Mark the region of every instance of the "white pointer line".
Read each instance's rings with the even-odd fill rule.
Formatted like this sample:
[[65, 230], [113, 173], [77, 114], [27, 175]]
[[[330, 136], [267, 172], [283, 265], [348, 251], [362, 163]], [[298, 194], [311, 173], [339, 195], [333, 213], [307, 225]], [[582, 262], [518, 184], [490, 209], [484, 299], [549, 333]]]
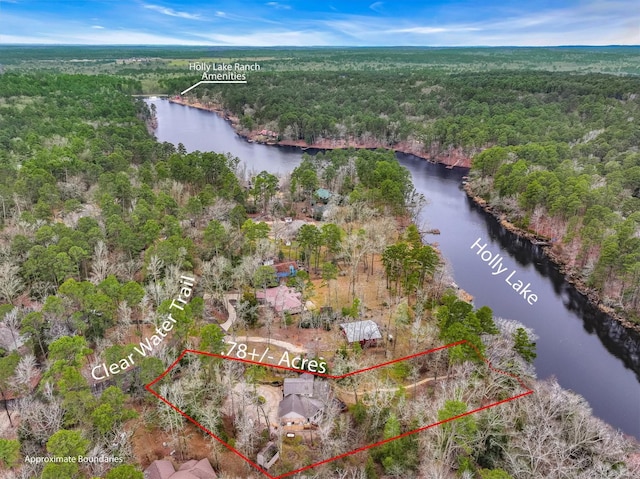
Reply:
[[246, 79], [245, 81], [201, 81], [197, 83], [185, 90], [181, 92], [181, 96], [187, 92], [200, 85], [201, 84], [226, 84], [224, 83], [233, 84], [245, 84], [247, 83]]

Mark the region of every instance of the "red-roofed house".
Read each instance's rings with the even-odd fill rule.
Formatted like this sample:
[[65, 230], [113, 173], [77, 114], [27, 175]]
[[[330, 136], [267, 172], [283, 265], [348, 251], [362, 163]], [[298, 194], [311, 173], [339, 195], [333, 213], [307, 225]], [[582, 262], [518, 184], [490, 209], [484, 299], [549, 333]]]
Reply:
[[278, 279], [286, 278], [288, 277], [295, 276], [297, 272], [297, 262], [293, 261], [284, 262], [275, 264], [273, 266], [276, 270], [276, 275]]
[[256, 293], [256, 298], [260, 301], [268, 304], [278, 313], [288, 312], [292, 314], [302, 313], [303, 307], [301, 299], [301, 294], [294, 289], [281, 284], [280, 286], [263, 290], [258, 290]]
[[217, 475], [206, 458], [204, 458], [199, 461], [195, 460], [191, 460], [181, 465], [176, 472], [172, 463], [167, 460], [156, 460], [144, 471], [145, 479], [216, 479]]

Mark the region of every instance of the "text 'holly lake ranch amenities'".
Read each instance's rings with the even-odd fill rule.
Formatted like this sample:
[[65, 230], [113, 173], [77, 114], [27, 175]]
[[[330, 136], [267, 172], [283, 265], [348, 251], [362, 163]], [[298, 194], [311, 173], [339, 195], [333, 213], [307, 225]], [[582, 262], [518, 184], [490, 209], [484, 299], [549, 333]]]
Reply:
[[498, 253], [493, 253], [487, 249], [487, 243], [482, 244], [482, 239], [478, 238], [470, 249], [475, 250], [477, 255], [490, 267], [492, 276], [503, 276], [506, 283], [521, 297], [531, 306], [538, 301], [538, 295], [532, 292], [530, 283], [524, 284], [522, 280], [517, 279], [517, 273], [514, 269], [507, 275], [508, 268], [502, 264], [503, 257]]
[[[139, 347], [134, 346], [133, 348], [140, 356], [145, 357], [152, 352], [154, 348], [161, 344], [164, 339], [173, 328], [177, 321], [170, 312], [166, 320], [159, 325], [155, 330], [155, 334], [146, 337], [139, 343]], [[94, 379], [99, 380], [107, 378], [127, 370], [135, 365], [134, 356], [136, 356], [132, 353], [126, 357], [109, 365], [102, 363], [93, 367], [91, 374]], [[192, 294], [195, 279], [187, 276], [181, 276], [179, 281], [180, 289], [178, 297], [172, 300], [169, 309], [176, 309], [182, 311], [190, 299]]]

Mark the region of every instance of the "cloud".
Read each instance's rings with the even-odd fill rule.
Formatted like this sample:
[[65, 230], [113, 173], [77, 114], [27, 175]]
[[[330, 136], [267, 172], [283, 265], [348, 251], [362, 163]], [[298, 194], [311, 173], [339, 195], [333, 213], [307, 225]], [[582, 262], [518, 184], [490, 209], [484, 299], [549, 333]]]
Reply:
[[231, 46], [254, 46], [258, 47], [271, 46], [327, 46], [341, 43], [334, 36], [325, 32], [306, 30], [267, 31], [248, 33], [235, 33], [231, 34], [225, 33], [217, 33], [200, 35], [200, 37], [207, 40], [207, 43], [219, 44]]
[[497, 11], [483, 17], [462, 17], [454, 12], [442, 11], [437, 24], [432, 24], [433, 15], [417, 14], [413, 17], [404, 15], [391, 18], [364, 14], [331, 14], [317, 20], [314, 26], [324, 31], [332, 32], [342, 41], [337, 44], [366, 46], [371, 45], [444, 46], [501, 46], [506, 45], [523, 46], [588, 45], [636, 45], [640, 43], [640, 10], [632, 8], [633, 1], [614, 1], [606, 8], [598, 1], [591, 0], [579, 5], [569, 6], [556, 6], [535, 10], [496, 7]]
[[288, 5], [279, 3], [280, 2], [270, 1], [272, 2], [268, 2], [264, 5], [280, 10], [289, 10], [292, 8]]
[[404, 33], [426, 35], [431, 35], [439, 33], [460, 32], [479, 31], [482, 29], [478, 27], [473, 27], [459, 26], [451, 25], [453, 26], [441, 27], [412, 27], [390, 30], [388, 30], [384, 33]]
[[0, 34], [0, 44], [37, 44], [58, 45], [62, 44], [93, 45], [187, 45], [196, 46], [206, 44], [212, 44], [209, 42], [197, 41], [174, 37], [151, 34], [135, 31], [125, 30], [111, 31], [103, 29], [101, 30], [93, 30], [85, 32], [67, 33], [53, 33], [40, 36], [28, 35], [30, 36]]
[[383, 9], [384, 2], [380, 1], [377, 1], [369, 5], [369, 9], [373, 10], [373, 11], [378, 13], [382, 13]]
[[161, 33], [152, 31], [146, 32], [142, 28], [136, 27], [113, 28], [95, 23], [88, 22], [81, 24], [77, 21], [52, 21], [51, 16], [32, 17], [3, 12], [2, 18], [5, 23], [0, 31], [0, 44], [35, 44], [60, 45], [193, 45], [212, 44], [196, 37], [192, 34], [184, 34], [174, 31]]
[[[520, 8], [513, 5], [497, 5], [482, 15], [461, 12], [450, 5], [435, 15], [427, 8], [406, 15], [386, 6], [388, 1], [369, 1], [359, 6], [359, 14], [339, 13], [327, 6], [324, 11], [303, 11], [295, 7], [297, 14], [291, 15], [292, 9], [286, 11], [288, 0], [272, 1], [256, 0], [254, 9], [233, 6], [233, 2], [217, 2], [207, 10], [175, 6], [171, 8], [148, 2], [158, 2], [169, 6], [168, 0], [138, 0], [130, 4], [113, 0], [121, 6], [117, 9], [95, 10], [74, 17], [61, 12], [13, 9], [8, 5], [3, 10], [0, 31], [0, 43], [95, 44], [147, 44], [265, 46], [311, 46], [333, 45], [356, 46], [404, 45], [411, 46], [491, 46], [510, 45], [519, 46], [640, 44], [640, 10], [633, 8], [637, 0], [612, 0], [605, 5], [601, 0], [585, 0], [577, 4], [562, 3], [538, 8]], [[197, 26], [209, 27], [196, 29], [191, 20], [198, 20]]]
[[616, 2], [607, 2], [607, 7], [603, 8], [602, 2], [592, 1], [570, 7], [557, 7], [531, 12], [523, 12], [477, 22], [473, 25], [480, 33], [475, 44], [496, 45], [546, 46], [551, 45], [591, 45], [636, 44], [640, 43], [640, 11], [631, 7], [633, 2], [622, 1]]
[[194, 20], [202, 20], [201, 16], [197, 14], [193, 14], [185, 12], [177, 11], [171, 8], [150, 4], [145, 4], [144, 8], [152, 10], [165, 15], [187, 19]]
[[[278, 21], [266, 18], [263, 16], [239, 15], [234, 13], [230, 13], [222, 11], [215, 11], [214, 14], [215, 17], [223, 18], [230, 21], [226, 24], [230, 26], [230, 22], [238, 22], [255, 24], [262, 23], [277, 25], [281, 25], [284, 23], [282, 21]], [[293, 22], [287, 22], [287, 24], [291, 24]]]

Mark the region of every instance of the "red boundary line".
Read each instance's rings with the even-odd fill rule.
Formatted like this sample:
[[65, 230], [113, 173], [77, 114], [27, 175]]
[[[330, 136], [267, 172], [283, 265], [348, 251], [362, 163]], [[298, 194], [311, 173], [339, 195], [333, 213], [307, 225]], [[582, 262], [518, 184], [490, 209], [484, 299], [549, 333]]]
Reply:
[[263, 366], [292, 371], [300, 373], [302, 370], [294, 368], [264, 363], [196, 350], [185, 349], [179, 356], [166, 370], [150, 383], [145, 385], [145, 389], [184, 417], [248, 463], [271, 479], [281, 479], [298, 473], [384, 444], [407, 436], [415, 434], [440, 425], [520, 398], [533, 393], [532, 389], [528, 387], [522, 379], [514, 374], [494, 368], [489, 360], [482, 355], [477, 347], [466, 340], [460, 341], [389, 361], [370, 367], [346, 373], [338, 376], [313, 372], [309, 373], [319, 376], [336, 380], [410, 359], [467, 343], [472, 347], [480, 359], [488, 365], [489, 369], [499, 374], [514, 378], [526, 392], [466, 412], [453, 417], [406, 432], [397, 436], [376, 442], [353, 450], [277, 476], [272, 476], [264, 469], [217, 436], [152, 389], [152, 386], [165, 377], [187, 353], [203, 355]]

